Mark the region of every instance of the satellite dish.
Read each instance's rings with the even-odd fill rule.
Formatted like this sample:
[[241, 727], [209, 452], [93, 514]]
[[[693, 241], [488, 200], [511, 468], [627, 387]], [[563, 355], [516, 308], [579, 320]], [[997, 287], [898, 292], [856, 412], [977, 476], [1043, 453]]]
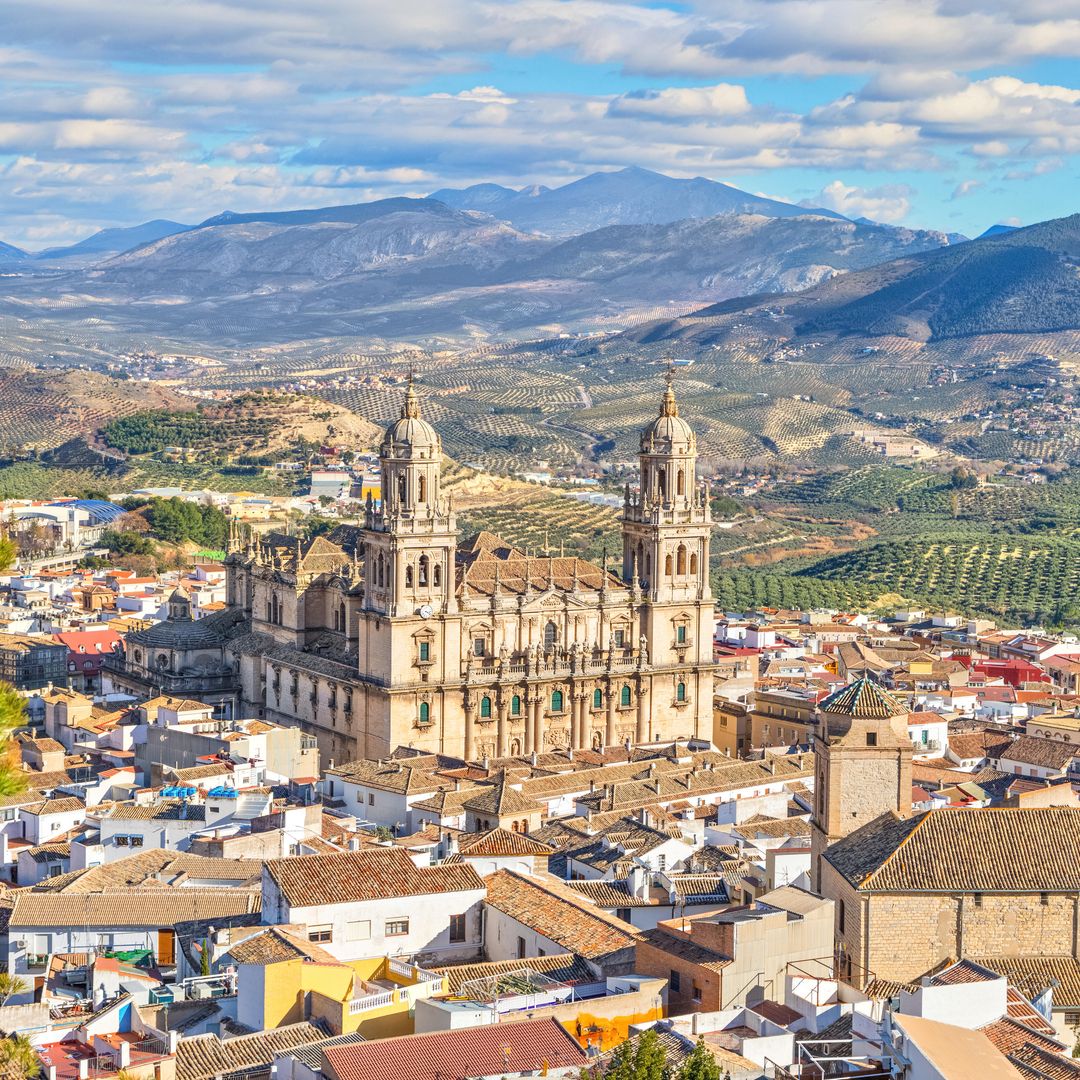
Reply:
[[433, 614], [433, 607], [429, 604], [424, 604], [419, 609], [419, 614], [422, 619], [429, 619]]

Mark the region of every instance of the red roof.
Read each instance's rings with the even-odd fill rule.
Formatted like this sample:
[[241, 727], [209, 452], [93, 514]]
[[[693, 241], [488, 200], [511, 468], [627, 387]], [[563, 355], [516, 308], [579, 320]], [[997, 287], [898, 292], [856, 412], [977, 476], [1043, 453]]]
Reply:
[[472, 1028], [379, 1039], [368, 1042], [324, 1048], [323, 1053], [332, 1074], [339, 1080], [463, 1080], [467, 1077], [498, 1075], [550, 1068], [585, 1065], [589, 1060], [576, 1041], [553, 1019], [487, 1025]]

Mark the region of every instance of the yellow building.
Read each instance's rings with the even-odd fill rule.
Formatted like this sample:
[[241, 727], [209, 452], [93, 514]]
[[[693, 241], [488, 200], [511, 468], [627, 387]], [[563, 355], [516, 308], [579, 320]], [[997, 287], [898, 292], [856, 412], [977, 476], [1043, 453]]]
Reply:
[[338, 960], [317, 944], [304, 938], [302, 927], [264, 929], [230, 948], [227, 955], [237, 967], [238, 1021], [256, 1030], [267, 1030], [303, 1021], [321, 1020], [333, 1034], [358, 1032], [370, 1039], [413, 1033], [413, 1014], [416, 1000], [445, 992], [446, 978], [396, 958], [374, 957], [345, 962]]

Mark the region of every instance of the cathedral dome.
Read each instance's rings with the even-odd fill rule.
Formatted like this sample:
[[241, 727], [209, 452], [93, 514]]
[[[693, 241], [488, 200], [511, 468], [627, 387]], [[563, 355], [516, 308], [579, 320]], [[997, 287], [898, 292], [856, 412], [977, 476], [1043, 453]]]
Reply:
[[402, 407], [400, 417], [387, 430], [383, 446], [393, 446], [395, 451], [426, 451], [436, 455], [439, 451], [440, 440], [433, 427], [426, 421], [421, 418], [419, 399], [414, 386], [410, 380]]
[[643, 453], [664, 454], [693, 453], [696, 441], [694, 434], [688, 423], [679, 416], [678, 407], [669, 375], [668, 383], [662, 399], [660, 414], [641, 434], [641, 449]]

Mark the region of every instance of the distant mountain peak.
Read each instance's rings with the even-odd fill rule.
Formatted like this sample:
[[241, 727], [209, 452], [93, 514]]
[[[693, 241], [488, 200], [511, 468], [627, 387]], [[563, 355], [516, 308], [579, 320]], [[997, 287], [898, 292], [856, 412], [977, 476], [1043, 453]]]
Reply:
[[510, 222], [517, 229], [564, 238], [615, 225], [669, 224], [679, 220], [710, 218], [723, 213], [755, 214], [773, 219], [811, 215], [847, 220], [841, 213], [818, 207], [802, 207], [742, 191], [732, 185], [702, 177], [674, 178], [636, 164], [615, 170], [599, 171], [552, 189], [529, 185], [516, 192], [493, 184], [480, 184], [462, 189], [440, 189], [429, 197], [460, 210], [480, 210]]

